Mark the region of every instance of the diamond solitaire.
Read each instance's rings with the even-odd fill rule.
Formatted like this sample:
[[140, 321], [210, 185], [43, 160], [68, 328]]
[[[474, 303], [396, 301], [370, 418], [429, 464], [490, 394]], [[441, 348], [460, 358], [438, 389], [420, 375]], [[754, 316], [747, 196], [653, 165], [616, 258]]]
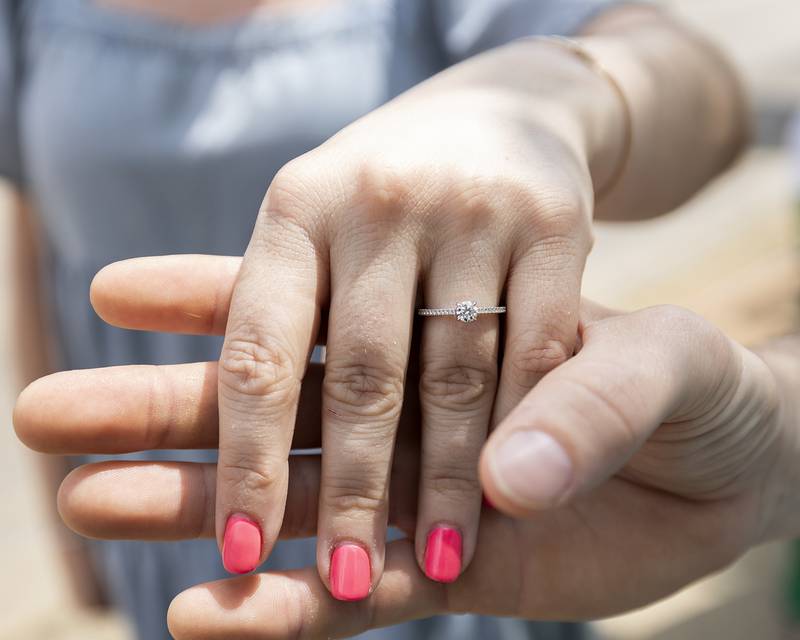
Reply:
[[425, 308], [416, 310], [419, 316], [452, 316], [464, 323], [471, 323], [477, 320], [478, 316], [484, 314], [501, 314], [506, 313], [506, 307], [502, 306], [492, 306], [486, 307], [478, 306], [477, 302], [470, 300], [466, 300], [457, 303], [454, 307], [442, 308]]
[[474, 301], [466, 300], [458, 303], [455, 308], [455, 315], [458, 320], [465, 323], [474, 322], [478, 316], [478, 306]]

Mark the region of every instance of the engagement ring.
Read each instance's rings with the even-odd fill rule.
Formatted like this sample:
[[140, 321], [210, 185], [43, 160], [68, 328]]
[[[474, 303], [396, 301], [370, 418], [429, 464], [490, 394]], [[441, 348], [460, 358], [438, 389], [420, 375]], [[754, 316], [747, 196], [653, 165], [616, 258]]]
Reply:
[[480, 314], [501, 314], [506, 313], [506, 306], [494, 306], [480, 307], [475, 301], [467, 300], [458, 303], [453, 307], [445, 308], [417, 309], [418, 316], [453, 316], [460, 321], [466, 323], [470, 323], [475, 321]]

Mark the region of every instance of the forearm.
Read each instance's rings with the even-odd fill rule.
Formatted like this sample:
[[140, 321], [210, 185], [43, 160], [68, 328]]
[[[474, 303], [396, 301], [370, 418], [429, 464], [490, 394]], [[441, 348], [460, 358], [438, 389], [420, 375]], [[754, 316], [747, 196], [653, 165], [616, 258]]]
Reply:
[[720, 51], [702, 36], [658, 11], [650, 9], [623, 9], [609, 14], [588, 27], [586, 45], [621, 85], [630, 103], [633, 129], [631, 156], [620, 181], [608, 196], [598, 203], [596, 217], [612, 219], [636, 219], [664, 213], [681, 204], [731, 163], [747, 140], [749, 114], [745, 96], [736, 73]]
[[[590, 25], [577, 42], [609, 73], [624, 94], [625, 104], [609, 79], [564, 46], [541, 39], [521, 40], [475, 57], [435, 77], [406, 95], [436, 97], [457, 108], [478, 105], [517, 128], [519, 142], [540, 145], [542, 128], [551, 129], [578, 154], [589, 169], [595, 193], [604, 192], [596, 204], [595, 217], [611, 219], [636, 219], [665, 213], [686, 200], [733, 160], [746, 138], [746, 109], [736, 76], [713, 47], [654, 9], [629, 8], [612, 11]], [[629, 149], [625, 140], [630, 132]]]

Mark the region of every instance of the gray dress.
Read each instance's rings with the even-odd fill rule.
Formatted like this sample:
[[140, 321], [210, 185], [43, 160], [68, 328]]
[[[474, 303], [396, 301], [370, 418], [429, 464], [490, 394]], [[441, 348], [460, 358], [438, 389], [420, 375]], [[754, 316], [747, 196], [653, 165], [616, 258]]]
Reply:
[[[170, 363], [217, 359], [219, 339], [129, 332], [104, 325], [88, 305], [88, 289], [92, 276], [106, 263], [133, 256], [175, 253], [242, 254], [250, 235], [258, 205], [273, 174], [288, 160], [316, 146], [343, 126], [453, 62], [521, 36], [572, 33], [612, 0], [343, 0], [314, 12], [280, 16], [268, 14], [206, 28], [181, 27], [117, 9], [101, 8], [89, 0], [0, 0], [0, 172], [29, 193], [40, 212], [48, 251], [45, 286], [59, 339], [62, 368], [79, 368], [131, 363]], [[225, 576], [214, 540], [171, 543], [105, 542], [94, 544], [95, 556], [115, 602], [129, 614], [143, 640], [169, 638], [163, 619], [172, 596], [191, 585]], [[421, 621], [367, 634], [370, 638], [582, 638], [581, 627], [462, 616]], [[285, 568], [314, 564], [314, 541], [281, 542], [266, 567]], [[135, 457], [213, 461], [213, 452], [149, 452]]]

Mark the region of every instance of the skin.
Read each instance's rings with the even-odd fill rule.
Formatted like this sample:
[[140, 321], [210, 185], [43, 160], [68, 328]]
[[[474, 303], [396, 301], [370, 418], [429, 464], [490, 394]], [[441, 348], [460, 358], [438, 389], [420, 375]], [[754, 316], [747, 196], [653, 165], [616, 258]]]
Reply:
[[[481, 498], [477, 461], [485, 438], [547, 373], [571, 356], [576, 344], [581, 275], [590, 248], [594, 190], [605, 190], [624, 154], [622, 105], [607, 81], [572, 54], [546, 42], [518, 42], [476, 57], [438, 75], [349, 126], [321, 146], [287, 164], [270, 184], [233, 290], [218, 373], [220, 455], [217, 479], [216, 536], [221, 543], [228, 518], [241, 514], [256, 523], [262, 534], [261, 561], [268, 555], [278, 535], [288, 489], [288, 461], [302, 381], [312, 347], [320, 341], [321, 314], [327, 311], [325, 374], [322, 383], [322, 450], [317, 562], [321, 580], [329, 586], [330, 556], [339, 543], [357, 543], [369, 553], [372, 589], [379, 584], [383, 570], [390, 472], [403, 398], [411, 385], [419, 384], [422, 432], [416, 558], [423, 567], [427, 532], [442, 524], [458, 529], [463, 538], [462, 569], [469, 566], [476, 547]], [[646, 11], [630, 24], [596, 28], [607, 35], [586, 39], [586, 46], [617, 71], [630, 90], [637, 135], [626, 176], [612, 190], [607, 203], [622, 218], [633, 208], [659, 214], [689, 194], [727, 161], [741, 134], [730, 106], [717, 113], [728, 125], [706, 154], [691, 153], [679, 170], [672, 155], [661, 166], [652, 150], [667, 140], [640, 140], [650, 120], [662, 115], [638, 85], [645, 68], [629, 71], [641, 38], [690, 50], [714, 79], [721, 74], [718, 62], [654, 13]], [[446, 307], [466, 298], [488, 306], [504, 300], [510, 307], [501, 344], [498, 317], [487, 316], [472, 325], [454, 327], [452, 319], [431, 319], [422, 326], [418, 381], [407, 376], [415, 306]], [[660, 176], [677, 172], [670, 190], [643, 177], [642, 167]], [[643, 67], [668, 61], [642, 52]], [[727, 83], [727, 99], [735, 106], [735, 82]]]
[[[418, 392], [421, 416], [419, 488], [415, 556], [423, 567], [426, 534], [441, 523], [455, 528], [463, 535], [462, 570], [470, 566], [476, 548], [482, 501], [478, 459], [488, 432], [498, 427], [543, 376], [568, 359], [577, 345], [581, 275], [591, 244], [591, 217], [630, 219], [663, 213], [690, 196], [734, 157], [744, 138], [744, 109], [735, 77], [711, 46], [653, 9], [629, 8], [607, 12], [586, 28], [582, 43], [623, 87], [630, 108], [633, 144], [628, 158], [622, 142], [626, 123], [623, 105], [607, 80], [571, 53], [552, 43], [517, 42], [477, 56], [438, 75], [354, 123], [316, 149], [286, 165], [270, 184], [231, 294], [225, 325], [213, 327], [226, 335], [217, 373], [220, 460], [216, 481], [216, 538], [221, 548], [227, 519], [240, 513], [257, 523], [263, 539], [259, 560], [265, 560], [280, 532], [289, 484], [289, 456], [310, 350], [324, 341], [328, 354], [320, 386], [322, 447], [317, 564], [323, 584], [329, 586], [330, 555], [338, 543], [355, 542], [369, 551], [372, 589], [380, 583], [384, 562], [391, 468], [405, 396]], [[416, 354], [411, 335], [415, 306], [449, 306], [468, 297], [486, 306], [503, 301], [510, 307], [501, 343], [498, 317], [486, 316], [473, 324], [454, 327], [452, 319], [430, 319], [422, 325], [416, 377], [407, 371]], [[196, 6], [197, 23], [217, 22], [254, 11], [258, 2], [236, 2], [223, 12], [206, 1]], [[166, 19], [187, 20], [188, 4], [174, 0], [156, 11]], [[154, 3], [106, 0], [120, 7], [154, 11]], [[611, 183], [624, 159], [624, 173]], [[596, 190], [606, 195], [595, 204]]]
[[[797, 475], [797, 401], [792, 391], [800, 377], [797, 341], [765, 349], [763, 358], [731, 341], [711, 325], [688, 311], [662, 306], [623, 315], [583, 301], [577, 355], [546, 375], [495, 431], [482, 451], [481, 477], [487, 496], [498, 509], [483, 507], [480, 518], [481, 533], [471, 565], [455, 584], [443, 585], [427, 580], [419, 570], [412, 540], [389, 543], [384, 578], [369, 600], [356, 604], [332, 600], [313, 569], [242, 577], [193, 587], [176, 598], [169, 611], [170, 630], [177, 639], [346, 637], [370, 628], [441, 613], [468, 612], [535, 619], [578, 620], [611, 615], [648, 603], [728, 564], [755, 543], [800, 532], [791, 486]], [[161, 367], [126, 367], [57, 373], [34, 382], [19, 397], [14, 416], [17, 433], [31, 447], [51, 453], [121, 452], [153, 447], [213, 447], [218, 442], [214, 363]], [[179, 539], [215, 535], [216, 469], [212, 464], [113, 461], [83, 466], [69, 475], [59, 493], [59, 511], [67, 524], [83, 535], [107, 538]], [[202, 256], [138, 259], [113, 265], [100, 274], [93, 285], [94, 308], [106, 319], [121, 326], [192, 333], [211, 332], [223, 326], [240, 259]], [[496, 452], [506, 438], [521, 430], [546, 431], [566, 448], [572, 470], [572, 483], [556, 504], [524, 505], [499, 489]], [[391, 488], [391, 521], [413, 536], [416, 529], [416, 473], [419, 469], [419, 396], [409, 393], [403, 411]], [[322, 463], [315, 455], [291, 458], [288, 501], [281, 536], [312, 535], [318, 526], [317, 502], [321, 499]], [[318, 445], [320, 412], [315, 402], [301, 401], [295, 446]], [[315, 365], [307, 373], [303, 387], [316, 396], [324, 382], [324, 372]]]

